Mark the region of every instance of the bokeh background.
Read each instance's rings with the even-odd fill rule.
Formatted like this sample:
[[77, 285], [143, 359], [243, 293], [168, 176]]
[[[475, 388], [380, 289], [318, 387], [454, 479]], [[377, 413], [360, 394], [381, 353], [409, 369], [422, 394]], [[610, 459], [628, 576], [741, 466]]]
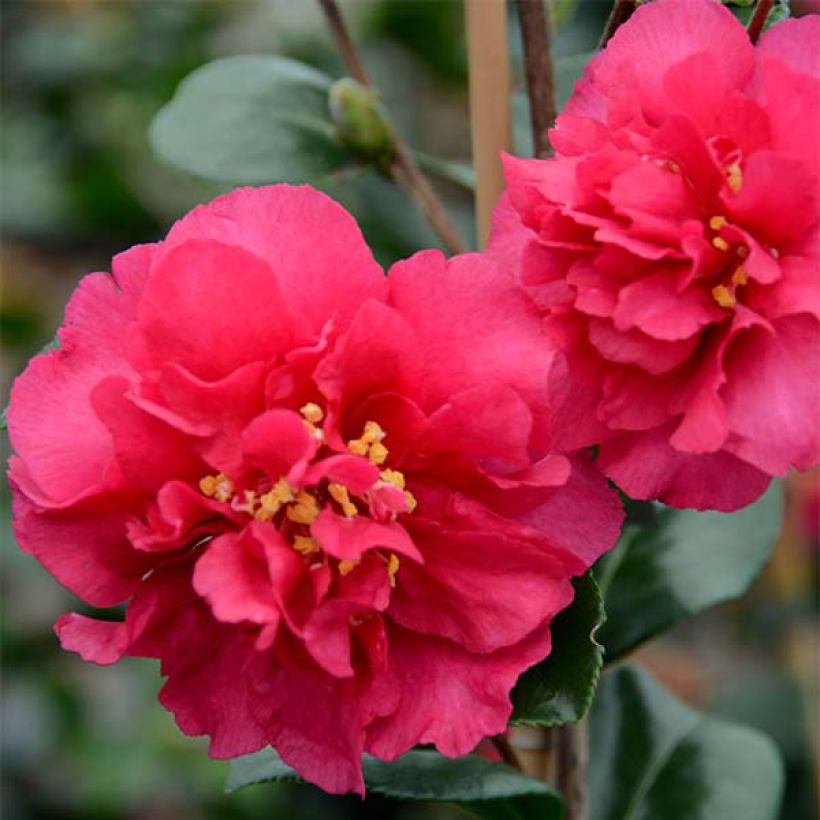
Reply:
[[[83, 273], [108, 269], [111, 255], [132, 244], [160, 239], [172, 222], [194, 204], [220, 192], [218, 187], [163, 167], [151, 154], [146, 135], [148, 123], [189, 71], [212, 58], [245, 53], [275, 53], [303, 60], [339, 77], [343, 72], [315, 2], [302, 0], [2, 0], [2, 116], [0, 215], [2, 227], [0, 311], [0, 385], [4, 406], [12, 378], [53, 335], [69, 293]], [[224, 797], [227, 763], [208, 760], [203, 740], [183, 737], [154, 697], [161, 683], [155, 662], [129, 659], [113, 667], [98, 669], [60, 651], [50, 625], [64, 610], [90, 612], [16, 547], [10, 527], [6, 485], [0, 497], [0, 591], [2, 595], [2, 783], [0, 815], [4, 820], [126, 820], [389, 818], [456, 818], [464, 815], [446, 806], [400, 804], [381, 798], [331, 798], [308, 786], [266, 784]], [[812, 820], [817, 817], [818, 542], [820, 537], [820, 493], [817, 474], [789, 479], [787, 523], [773, 559], [749, 597], [696, 618], [640, 652], [642, 660], [676, 693], [695, 705], [762, 729], [778, 743], [787, 765], [787, 785], [781, 820]], [[399, 130], [411, 145], [437, 157], [468, 160], [470, 147], [462, 5], [454, 0], [349, 0], [341, 5]], [[437, 242], [424, 222], [399, 192], [374, 172], [353, 168], [320, 182], [354, 212], [383, 264]], [[557, 0], [555, 54], [570, 63], [593, 48], [611, 6], [607, 0]], [[519, 40], [511, 14], [511, 50], [518, 78], [513, 100], [518, 151], [529, 151]], [[440, 189], [464, 233], [472, 237], [472, 204], [467, 192], [446, 184]], [[810, 10], [806, 2], [793, 4], [798, 12]]]

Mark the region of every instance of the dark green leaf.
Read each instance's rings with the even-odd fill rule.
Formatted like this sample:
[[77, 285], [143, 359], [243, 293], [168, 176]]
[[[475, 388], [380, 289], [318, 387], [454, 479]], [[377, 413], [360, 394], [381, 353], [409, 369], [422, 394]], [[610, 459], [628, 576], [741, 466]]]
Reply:
[[[400, 799], [427, 800], [458, 803], [480, 817], [492, 820], [527, 818], [536, 816], [545, 820], [559, 820], [562, 811], [560, 798], [549, 786], [508, 766], [471, 755], [451, 760], [431, 750], [414, 750], [389, 763], [364, 755], [363, 768], [368, 791]], [[283, 763], [275, 751], [268, 749], [233, 760], [226, 790], [231, 792], [250, 784], [274, 780], [300, 780], [295, 771]]]
[[782, 765], [772, 742], [759, 732], [695, 712], [672, 696], [647, 673], [634, 667], [623, 667], [605, 674], [590, 715], [589, 820], [766, 820], [777, 818], [783, 782]]
[[160, 110], [152, 122], [149, 136], [154, 151], [163, 160], [191, 173], [214, 180], [254, 184], [284, 181], [299, 182], [318, 179], [339, 169], [348, 156], [337, 140], [328, 109], [328, 95], [332, 82], [329, 77], [302, 63], [273, 56], [240, 56], [218, 60], [199, 68], [182, 81], [173, 99]]
[[600, 593], [591, 573], [575, 581], [576, 596], [571, 606], [555, 618], [551, 629], [553, 648], [549, 658], [530, 669], [520, 678], [512, 694], [514, 708], [513, 723], [526, 725], [549, 726], [580, 721], [589, 709], [603, 662], [603, 647], [595, 640], [595, 633], [606, 618]]
[[701, 512], [690, 510], [666, 510], [660, 513], [656, 524], [643, 527], [627, 527], [616, 549], [595, 567], [595, 574], [604, 596], [607, 620], [598, 635], [606, 650], [607, 663], [620, 658], [640, 643], [661, 632], [685, 617], [742, 595], [753, 582], [767, 560], [779, 532], [782, 513], [782, 485], [776, 481], [757, 503], [733, 513]]

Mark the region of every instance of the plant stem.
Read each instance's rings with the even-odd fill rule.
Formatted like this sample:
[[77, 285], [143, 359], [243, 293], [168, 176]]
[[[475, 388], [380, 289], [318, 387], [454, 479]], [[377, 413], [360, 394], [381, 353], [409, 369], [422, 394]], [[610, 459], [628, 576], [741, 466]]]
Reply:
[[[396, 183], [405, 190], [416, 203], [446, 248], [453, 253], [460, 253], [467, 250], [446, 209], [430, 183], [417, 166], [404, 142], [400, 138], [392, 124], [387, 123], [393, 151], [390, 172]], [[318, 0], [321, 6], [342, 58], [352, 78], [366, 87], [372, 88], [357, 49], [350, 36], [336, 0]]]
[[751, 18], [747, 27], [747, 31], [752, 43], [756, 43], [760, 36], [769, 14], [774, 4], [774, 0], [758, 0]]
[[608, 19], [603, 33], [599, 43], [599, 48], [603, 48], [619, 27], [627, 21], [636, 8], [637, 0], [615, 0], [612, 11]]
[[509, 99], [510, 81], [508, 51], [506, 6], [504, 0], [467, 0], [464, 4], [467, 34], [471, 131], [473, 160], [476, 172], [476, 221], [479, 247], [485, 244], [489, 234], [493, 209], [505, 186], [499, 153], [512, 147], [512, 137]]
[[587, 746], [586, 723], [583, 721], [576, 724], [568, 724], [551, 729], [552, 751], [551, 758], [552, 774], [551, 781], [557, 791], [563, 796], [565, 804], [564, 820], [585, 820], [587, 812], [586, 785], [588, 751]]
[[545, 158], [551, 154], [551, 148], [548, 136], [548, 130], [554, 122], [557, 115], [554, 82], [554, 69], [551, 48], [551, 18], [549, 4], [550, 0], [515, 0], [521, 29], [526, 77], [530, 109], [534, 157]]
[[523, 770], [521, 764], [506, 735], [500, 734], [490, 738], [493, 745], [503, 761], [507, 764], [519, 770]]

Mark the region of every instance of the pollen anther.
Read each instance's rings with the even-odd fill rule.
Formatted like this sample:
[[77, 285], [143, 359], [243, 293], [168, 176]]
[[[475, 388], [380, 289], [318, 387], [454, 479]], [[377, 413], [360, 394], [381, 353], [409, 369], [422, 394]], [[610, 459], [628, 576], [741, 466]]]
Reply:
[[743, 173], [739, 163], [735, 162], [726, 167], [726, 175], [728, 187], [733, 194], [737, 194], [741, 190], [743, 182]]
[[368, 458], [373, 464], [380, 465], [385, 462], [389, 453], [388, 449], [380, 442], [371, 443], [368, 453]]
[[395, 553], [391, 553], [388, 560], [387, 571], [388, 571], [389, 583], [392, 589], [396, 587], [396, 575], [400, 566], [400, 561], [398, 557]]
[[360, 438], [348, 441], [347, 445], [349, 450], [356, 455], [367, 456], [373, 464], [380, 465], [384, 463], [389, 453], [388, 449], [381, 443], [387, 434], [376, 421], [366, 421], [363, 433]]
[[719, 305], [724, 308], [731, 308], [735, 306], [737, 301], [733, 290], [724, 285], [718, 285], [712, 289], [712, 296]]
[[270, 491], [260, 496], [259, 501], [260, 505], [253, 516], [258, 520], [264, 521], [271, 520], [281, 508], [285, 504], [292, 502], [294, 500], [293, 491], [288, 481], [284, 478], [280, 478]]
[[319, 506], [316, 498], [305, 490], [300, 490], [296, 495], [293, 503], [288, 506], [286, 512], [287, 518], [295, 523], [309, 525], [315, 521], [319, 514]]
[[313, 402], [308, 402], [300, 408], [300, 413], [310, 424], [319, 424], [324, 418], [324, 413], [321, 407], [317, 404]]
[[338, 566], [338, 570], [341, 576], [345, 576], [355, 569], [358, 564], [360, 563], [358, 559], [344, 559], [339, 562]]
[[302, 555], [307, 556], [319, 552], [320, 548], [318, 543], [314, 537], [297, 535], [294, 539], [293, 545], [294, 549]]
[[708, 224], [711, 229], [715, 231], [719, 230], [727, 224], [727, 220], [724, 216], [720, 215], [716, 215], [711, 217]]
[[736, 287], [746, 285], [748, 281], [748, 276], [745, 268], [741, 265], [736, 268], [732, 276], [731, 284]]
[[225, 502], [231, 499], [234, 493], [234, 486], [230, 479], [222, 472], [214, 476], [209, 475], [202, 478], [199, 483], [199, 487], [201, 492], [208, 497], [212, 497], [221, 502]]
[[358, 510], [354, 503], [350, 500], [348, 489], [343, 484], [330, 482], [328, 485], [328, 491], [331, 496], [340, 506], [345, 516], [351, 518], [358, 514]]
[[729, 244], [726, 240], [721, 237], [717, 236], [712, 239], [712, 243], [715, 248], [719, 250], [724, 252], [729, 250]]

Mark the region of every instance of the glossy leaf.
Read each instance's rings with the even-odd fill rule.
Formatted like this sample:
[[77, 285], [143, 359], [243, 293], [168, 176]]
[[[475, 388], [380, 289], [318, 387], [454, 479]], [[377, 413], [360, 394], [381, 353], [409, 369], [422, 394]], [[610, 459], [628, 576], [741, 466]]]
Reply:
[[[451, 760], [431, 750], [413, 750], [390, 763], [365, 755], [363, 766], [367, 791], [395, 798], [457, 803], [476, 816], [488, 820], [522, 820], [536, 816], [545, 820], [559, 820], [562, 814], [562, 800], [549, 786], [508, 766], [471, 755]], [[283, 762], [274, 749], [265, 750], [233, 760], [226, 790], [230, 792], [251, 784], [268, 781], [300, 781], [298, 774]]]
[[553, 648], [548, 658], [530, 669], [520, 678], [512, 694], [514, 709], [512, 722], [521, 725], [551, 726], [580, 721], [589, 709], [603, 664], [603, 647], [596, 641], [596, 632], [606, 618], [598, 585], [589, 573], [575, 581], [576, 596], [571, 606], [555, 618], [551, 629]]
[[251, 55], [221, 59], [202, 66], [183, 79], [173, 99], [160, 110], [152, 122], [149, 135], [152, 147], [159, 158], [188, 172], [214, 180], [254, 184], [288, 181], [297, 182], [314, 181], [340, 168], [347, 159], [347, 151], [338, 143], [328, 108], [328, 95], [332, 82], [329, 77], [302, 63], [279, 57]]
[[649, 674], [635, 667], [622, 667], [604, 675], [590, 715], [589, 820], [761, 820], [776, 820], [783, 783], [782, 765], [773, 743], [760, 732], [698, 713], [673, 697]]
[[704, 512], [666, 509], [659, 514], [656, 523], [648, 526], [626, 528], [616, 549], [595, 566], [595, 574], [604, 596], [607, 620], [598, 635], [605, 648], [607, 663], [620, 658], [640, 643], [665, 630], [683, 618], [742, 595], [753, 583], [769, 556], [780, 529], [782, 513], [782, 485], [775, 481], [766, 494], [753, 505], [733, 513]]

